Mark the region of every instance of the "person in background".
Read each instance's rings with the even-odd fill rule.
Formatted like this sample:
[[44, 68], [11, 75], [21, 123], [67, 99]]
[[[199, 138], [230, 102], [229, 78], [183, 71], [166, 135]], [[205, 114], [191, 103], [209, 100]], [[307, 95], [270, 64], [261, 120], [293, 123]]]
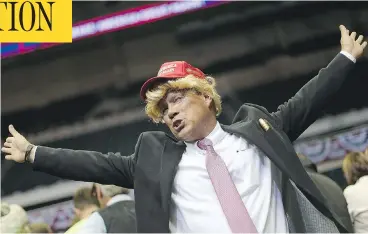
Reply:
[[16, 233], [21, 232], [22, 228], [29, 222], [28, 217], [26, 212], [21, 206], [14, 204], [9, 205], [8, 203], [2, 202], [1, 203], [1, 214], [0, 223], [1, 233]]
[[302, 154], [298, 154], [298, 156], [308, 174], [321, 192], [325, 196], [328, 203], [331, 208], [340, 218], [346, 227], [348, 232], [351, 233], [353, 232], [353, 227], [348, 210], [346, 200], [344, 196], [342, 188], [333, 180], [327, 176], [322, 174], [318, 173], [317, 167], [309, 158]]
[[368, 233], [368, 154], [364, 153], [356, 152], [351, 152], [345, 156], [342, 167], [348, 186], [344, 189], [344, 194], [347, 201], [349, 213], [356, 233]]
[[120, 187], [113, 185], [106, 185], [94, 184], [92, 188], [92, 195], [97, 198], [102, 209], [94, 213], [88, 218], [83, 226], [79, 231], [79, 233], [136, 233], [136, 227], [135, 203], [132, 198], [129, 194], [129, 190], [125, 188]]
[[86, 221], [87, 218], [94, 212], [99, 209], [99, 203], [96, 197], [92, 196], [92, 192], [91, 188], [87, 187], [86, 187], [78, 189], [73, 197], [74, 209], [76, 217], [79, 220], [73, 226], [66, 231], [66, 233], [70, 234], [71, 233], [76, 233], [83, 226]]
[[53, 232], [49, 225], [45, 223], [33, 223], [31, 224], [25, 225], [23, 228], [22, 233], [45, 233], [52, 234]]

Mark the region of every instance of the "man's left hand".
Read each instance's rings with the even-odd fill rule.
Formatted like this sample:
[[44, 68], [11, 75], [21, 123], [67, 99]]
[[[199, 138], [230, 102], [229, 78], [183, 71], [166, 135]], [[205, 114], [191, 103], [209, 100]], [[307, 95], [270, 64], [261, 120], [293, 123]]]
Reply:
[[355, 33], [357, 32], [351, 32], [353, 33], [349, 34], [349, 30], [347, 30], [345, 26], [341, 25], [340, 24], [341, 38], [341, 42], [340, 40], [341, 46], [341, 50], [346, 52], [350, 54], [355, 58], [357, 59], [363, 55], [364, 50], [367, 45], [367, 41], [363, 41], [363, 36], [361, 35], [356, 39], [357, 34]]

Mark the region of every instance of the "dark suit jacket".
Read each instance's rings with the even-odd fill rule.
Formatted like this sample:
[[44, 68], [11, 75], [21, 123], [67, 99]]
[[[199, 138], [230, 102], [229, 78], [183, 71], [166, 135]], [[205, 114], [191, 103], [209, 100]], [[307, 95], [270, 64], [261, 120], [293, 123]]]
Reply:
[[[38, 170], [67, 179], [97, 182], [103, 184], [115, 184], [123, 187], [135, 189], [137, 232], [153, 232], [160, 233], [169, 232], [169, 222], [172, 186], [178, 164], [185, 149], [185, 144], [162, 132], [145, 132], [140, 135], [136, 145], [135, 151], [132, 155], [125, 157], [110, 153], [104, 154], [97, 152], [62, 149], [56, 149], [38, 146], [34, 163], [34, 169]], [[282, 183], [277, 184], [285, 187], [282, 191], [284, 202], [285, 211], [291, 220], [296, 232], [305, 232], [306, 230], [301, 223], [302, 212], [296, 208], [297, 201], [288, 188], [290, 184], [284, 181], [292, 181], [318, 210], [322, 214], [334, 222], [341, 232], [346, 232], [345, 228], [337, 215], [331, 211], [324, 197], [305, 171], [296, 154], [292, 143], [304, 130], [318, 118], [325, 106], [332, 98], [342, 85], [354, 63], [343, 55], [339, 53], [330, 64], [298, 91], [294, 97], [279, 107], [276, 112], [269, 113], [265, 108], [252, 104], [244, 104], [239, 110], [230, 126], [222, 126], [225, 131], [240, 136], [255, 145], [269, 157], [282, 177]], [[258, 123], [261, 118], [267, 121], [270, 127], [267, 131]]]
[[104, 208], [98, 211], [104, 221], [107, 233], [136, 233], [136, 222], [135, 205], [135, 201], [120, 201]]
[[323, 195], [325, 196], [331, 210], [336, 213], [349, 233], [354, 233], [354, 231], [350, 216], [348, 211], [347, 204], [346, 200], [344, 196], [343, 191], [335, 181], [326, 176], [313, 171], [307, 169], [307, 172], [313, 181], [320, 190]]
[[338, 215], [349, 233], [353, 233], [354, 231], [349, 212], [348, 213], [347, 203], [341, 187], [333, 180], [327, 176], [322, 174], [318, 174], [317, 167], [308, 157], [302, 157], [298, 159], [300, 159], [303, 166], [313, 181], [320, 190], [321, 192], [326, 198], [330, 208]]

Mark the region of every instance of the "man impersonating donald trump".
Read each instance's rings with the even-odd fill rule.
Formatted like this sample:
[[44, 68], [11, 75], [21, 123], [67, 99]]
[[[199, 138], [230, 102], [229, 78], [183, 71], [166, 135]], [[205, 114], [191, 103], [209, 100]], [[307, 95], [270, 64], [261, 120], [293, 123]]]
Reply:
[[199, 69], [184, 61], [167, 62], [162, 65], [156, 77], [150, 78], [143, 84], [140, 94], [146, 105], [146, 113], [150, 119], [157, 123], [165, 123], [175, 137], [159, 131], [144, 132], [139, 135], [134, 152], [126, 157], [118, 154], [45, 147], [32, 144], [10, 125], [9, 130], [12, 136], [7, 138], [2, 150], [6, 154], [6, 159], [21, 163], [29, 163], [34, 169], [67, 179], [117, 185], [126, 188], [134, 188], [136, 205], [137, 231], [143, 233], [174, 233], [199, 232], [234, 233], [287, 233], [291, 232], [306, 233], [324, 233], [351, 232], [340, 218], [330, 209], [326, 198], [316, 186], [303, 168], [294, 149], [292, 142], [317, 119], [347, 78], [357, 59], [361, 57], [367, 44], [356, 32], [350, 32], [341, 24], [341, 50], [331, 62], [306, 84], [287, 102], [279, 106], [275, 112], [269, 112], [264, 107], [253, 104], [243, 104], [238, 111], [231, 125], [221, 125], [216, 118], [221, 112], [221, 98], [217, 92], [215, 79], [206, 75]]

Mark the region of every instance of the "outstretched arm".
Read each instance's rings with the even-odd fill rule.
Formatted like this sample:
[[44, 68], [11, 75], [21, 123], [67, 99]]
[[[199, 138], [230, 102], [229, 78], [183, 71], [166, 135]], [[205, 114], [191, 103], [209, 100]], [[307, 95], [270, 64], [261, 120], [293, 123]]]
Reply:
[[32, 163], [34, 169], [48, 173], [62, 178], [81, 181], [89, 181], [104, 184], [113, 184], [129, 188], [133, 188], [135, 166], [142, 136], [142, 133], [138, 140], [135, 151], [131, 156], [123, 156], [111, 153], [103, 154], [98, 152], [66, 149], [58, 149], [40, 146], [34, 146], [27, 141], [21, 134], [16, 131], [12, 125], [8, 128], [13, 137], [8, 137], [2, 150], [6, 154], [6, 159], [15, 161], [21, 163], [25, 162], [27, 157], [27, 161]]
[[284, 104], [279, 106], [278, 110], [272, 113], [278, 124], [292, 141], [296, 140], [321, 114], [323, 110], [337, 91], [339, 90], [349, 74], [349, 72], [354, 65], [355, 60], [359, 58], [363, 53], [363, 51], [367, 44], [367, 42], [363, 42], [363, 36], [359, 36], [356, 40], [356, 32], [350, 33], [344, 26], [340, 25], [341, 37], [341, 53], [335, 57], [327, 67], [320, 70], [319, 74], [311, 80], [298, 91], [294, 97]]

